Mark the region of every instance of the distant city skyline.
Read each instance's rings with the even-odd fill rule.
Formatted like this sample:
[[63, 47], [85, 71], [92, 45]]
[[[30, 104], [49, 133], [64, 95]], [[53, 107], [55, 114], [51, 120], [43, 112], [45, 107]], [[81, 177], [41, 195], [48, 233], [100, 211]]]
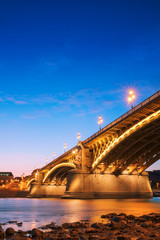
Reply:
[[[99, 130], [98, 121], [98, 116], [101, 115], [103, 119], [102, 128], [132, 108], [127, 101], [129, 89], [134, 89], [136, 97], [134, 105], [139, 103], [160, 89], [160, 21], [159, 10], [160, 4], [159, 0], [147, 1], [120, 1], [116, 0], [110, 1], [101, 0], [85, 1], [58, 1], [42, 0], [15, 1], [8, 0], [0, 2], [0, 29], [1, 33], [0, 44], [0, 123], [1, 128], [0, 151], [1, 171], [11, 171], [16, 177], [24, 174], [30, 174], [36, 167], [43, 166], [54, 158], [53, 152], [56, 158], [64, 152], [64, 143], [68, 144], [66, 151], [77, 144], [77, 133], [80, 132], [82, 141]], [[160, 160], [150, 168], [151, 169], [160, 169]]]

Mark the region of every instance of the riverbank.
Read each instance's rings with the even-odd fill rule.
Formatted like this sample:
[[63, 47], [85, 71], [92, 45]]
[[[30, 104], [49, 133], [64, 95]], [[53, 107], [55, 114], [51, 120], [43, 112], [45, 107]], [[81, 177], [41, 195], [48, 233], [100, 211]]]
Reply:
[[[78, 222], [68, 223], [64, 223], [61, 225], [57, 225], [53, 222], [49, 224], [42, 226], [38, 228], [34, 228], [31, 230], [26, 232], [19, 230], [17, 232], [12, 228], [8, 227], [5, 232], [3, 229], [3, 224], [0, 228], [0, 239], [9, 238], [9, 237], [13, 240], [28, 240], [33, 239], [42, 240], [63, 239], [82, 240], [80, 239], [87, 240], [97, 240], [103, 239], [108, 240], [112, 239], [119, 240], [133, 240], [154, 239], [159, 240], [160, 232], [160, 214], [153, 213], [137, 217], [132, 215], [127, 215], [123, 213], [118, 214], [114, 213], [106, 214], [101, 216], [102, 222], [98, 222], [92, 223], [88, 220], [83, 220]], [[14, 223], [23, 225], [23, 223], [18, 223]], [[14, 222], [10, 222], [11, 224]]]
[[23, 198], [27, 196], [29, 192], [27, 191], [18, 190], [16, 189], [17, 190], [4, 189], [0, 189], [0, 198]]
[[[15, 190], [4, 189], [0, 189], [0, 198], [24, 198], [28, 196], [29, 195], [29, 191]], [[160, 191], [153, 191], [153, 197], [160, 197]], [[43, 198], [41, 197], [36, 197], [39, 198]], [[48, 196], [47, 198], [49, 198]], [[52, 196], [51, 198], [53, 198]]]

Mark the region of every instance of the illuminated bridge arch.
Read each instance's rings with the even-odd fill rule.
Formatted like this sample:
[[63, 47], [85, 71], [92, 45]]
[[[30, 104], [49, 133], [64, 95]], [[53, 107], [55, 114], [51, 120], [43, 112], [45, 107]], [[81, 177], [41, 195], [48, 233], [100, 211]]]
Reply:
[[31, 183], [35, 181], [35, 178], [33, 178], [28, 182], [26, 187], [28, 188], [29, 187]]
[[48, 171], [43, 180], [43, 183], [46, 181], [49, 176], [51, 176], [51, 174], [55, 173], [55, 177], [56, 176], [62, 177], [61, 178], [66, 176], [67, 175], [69, 170], [74, 169], [76, 168], [75, 164], [71, 163], [61, 163], [57, 165], [52, 168], [52, 169]]
[[[118, 170], [122, 172], [129, 166], [129, 173], [132, 173], [139, 166], [138, 172], [140, 173], [160, 158], [160, 136], [159, 132], [160, 128], [160, 109], [145, 118], [127, 130], [118, 137], [117, 135], [103, 150], [96, 158], [92, 165], [92, 171], [94, 171], [101, 163], [105, 163], [106, 168], [110, 166], [110, 172], [114, 172]], [[139, 141], [139, 145], [135, 143]]]

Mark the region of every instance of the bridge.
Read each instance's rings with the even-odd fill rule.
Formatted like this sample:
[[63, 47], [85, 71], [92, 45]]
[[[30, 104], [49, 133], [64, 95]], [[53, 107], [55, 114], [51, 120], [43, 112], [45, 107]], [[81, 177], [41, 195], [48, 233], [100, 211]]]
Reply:
[[75, 198], [134, 198], [138, 197], [147, 198], [152, 197], [152, 192], [149, 181], [147, 172], [144, 171], [154, 163], [160, 159], [160, 90], [136, 106], [114, 121], [88, 138], [84, 141], [79, 141], [77, 145], [40, 169], [33, 172], [28, 183], [28, 188], [30, 185], [30, 197], [52, 197]]

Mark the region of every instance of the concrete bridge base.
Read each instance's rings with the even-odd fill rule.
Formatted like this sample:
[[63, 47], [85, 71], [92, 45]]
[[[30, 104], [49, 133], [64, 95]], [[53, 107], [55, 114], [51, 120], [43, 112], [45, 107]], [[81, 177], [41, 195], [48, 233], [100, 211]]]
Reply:
[[68, 177], [68, 182], [65, 194], [61, 198], [72, 198], [85, 199], [92, 198], [90, 199], [97, 198], [108, 198], [112, 199], [133, 198], [152, 198], [153, 195], [147, 173], [138, 176], [137, 174], [128, 175], [128, 174], [119, 175], [118, 177], [112, 174], [92, 174], [84, 173], [80, 172], [70, 171]]
[[55, 198], [59, 197], [66, 198], [88, 199], [101, 198], [115, 199], [132, 198], [152, 198], [153, 196], [148, 177], [147, 173], [144, 172], [143, 175], [137, 175], [136, 173], [131, 175], [125, 174], [117, 176], [108, 173], [100, 174], [91, 174], [78, 171], [69, 171], [68, 176], [68, 181], [67, 186], [58, 186], [51, 184], [50, 185], [46, 184], [41, 184], [35, 183], [31, 185], [30, 193], [29, 193], [28, 197], [44, 198], [48, 198], [50, 197]]
[[29, 195], [26, 197], [39, 198], [56, 198], [60, 197], [59, 198], [63, 195], [64, 195], [66, 188], [66, 186], [57, 186], [50, 184], [52, 185], [45, 184], [41, 185], [43, 184], [37, 184], [35, 183], [31, 185], [31, 187]]

